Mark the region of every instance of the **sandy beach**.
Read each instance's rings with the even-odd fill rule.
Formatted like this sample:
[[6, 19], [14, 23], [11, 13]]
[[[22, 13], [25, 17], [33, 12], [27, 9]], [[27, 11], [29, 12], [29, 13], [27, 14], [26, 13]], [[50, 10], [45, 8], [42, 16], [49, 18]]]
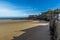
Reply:
[[14, 36], [18, 36], [24, 34], [22, 33], [26, 33], [22, 31], [19, 30], [22, 30], [34, 27], [40, 25], [48, 25], [48, 23], [43, 23], [45, 24], [39, 23], [38, 22], [38, 21], [26, 20], [0, 20], [0, 40], [12, 40]]

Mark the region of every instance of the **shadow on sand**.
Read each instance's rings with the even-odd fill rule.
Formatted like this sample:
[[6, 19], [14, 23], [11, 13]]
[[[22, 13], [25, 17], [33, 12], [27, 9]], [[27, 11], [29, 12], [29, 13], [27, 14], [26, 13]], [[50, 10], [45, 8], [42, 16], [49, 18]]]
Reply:
[[35, 26], [37, 27], [28, 28], [30, 29], [20, 30], [21, 31], [26, 32], [24, 34], [20, 35], [17, 37], [13, 37], [13, 39], [11, 40], [49, 40], [49, 29], [48, 31], [49, 27], [47, 26]]

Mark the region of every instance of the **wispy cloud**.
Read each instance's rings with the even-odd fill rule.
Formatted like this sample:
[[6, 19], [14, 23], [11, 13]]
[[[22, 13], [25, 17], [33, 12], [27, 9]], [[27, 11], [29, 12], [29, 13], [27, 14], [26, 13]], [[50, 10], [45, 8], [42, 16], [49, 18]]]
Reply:
[[[29, 9], [17, 9], [18, 7], [11, 4], [12, 3], [6, 2], [1, 1], [0, 4], [0, 17], [23, 17], [27, 16], [31, 14], [33, 14], [35, 13], [31, 13], [34, 12], [32, 11], [36, 9], [32, 9], [28, 7], [27, 8]], [[21, 7], [20, 6], [20, 8], [21, 8]], [[31, 11], [31, 12], [30, 12], [30, 11]]]

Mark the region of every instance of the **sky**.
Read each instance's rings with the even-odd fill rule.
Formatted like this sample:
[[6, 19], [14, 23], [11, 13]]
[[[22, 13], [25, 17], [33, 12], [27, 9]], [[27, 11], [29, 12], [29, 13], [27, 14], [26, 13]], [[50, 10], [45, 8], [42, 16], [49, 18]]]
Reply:
[[0, 17], [27, 17], [29, 15], [35, 14], [38, 15], [42, 13], [40, 12], [44, 12], [50, 9], [55, 9], [60, 8], [60, 0], [0, 0]]

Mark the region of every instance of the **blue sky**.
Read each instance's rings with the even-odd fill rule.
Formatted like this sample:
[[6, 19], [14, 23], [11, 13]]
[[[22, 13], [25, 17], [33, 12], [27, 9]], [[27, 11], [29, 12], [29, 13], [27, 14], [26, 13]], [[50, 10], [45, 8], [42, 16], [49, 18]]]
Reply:
[[27, 17], [29, 15], [36, 14], [40, 14], [42, 12], [46, 11], [50, 9], [53, 9], [60, 8], [60, 0], [0, 0], [0, 17]]

